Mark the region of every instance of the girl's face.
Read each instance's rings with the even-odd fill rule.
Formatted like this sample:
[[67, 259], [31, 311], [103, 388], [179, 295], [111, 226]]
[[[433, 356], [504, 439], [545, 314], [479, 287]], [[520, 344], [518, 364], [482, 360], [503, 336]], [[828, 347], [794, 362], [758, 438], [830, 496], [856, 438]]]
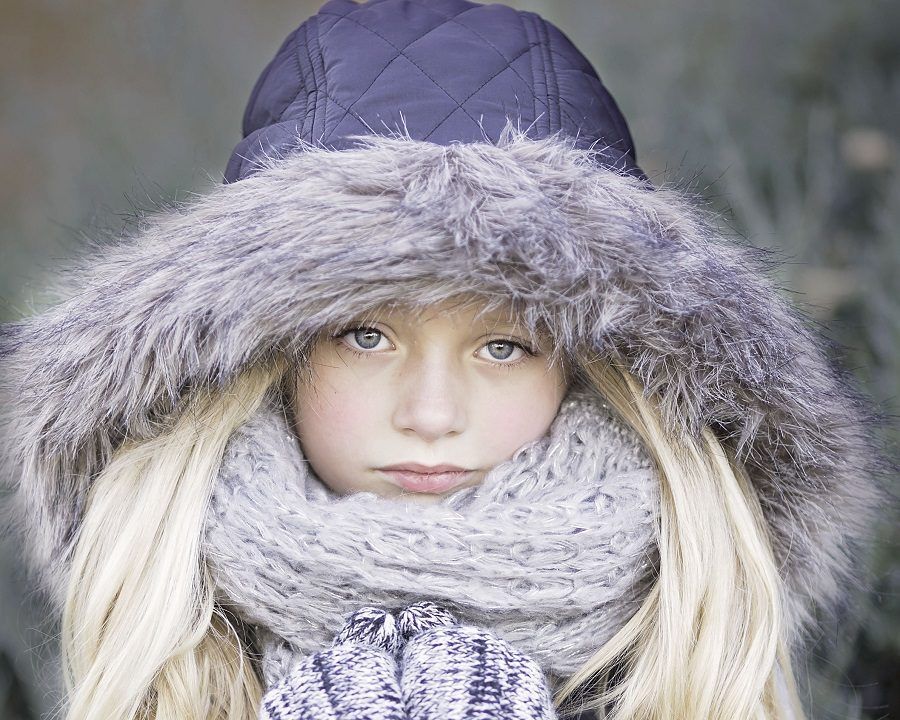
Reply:
[[[511, 457], [519, 447], [544, 435], [557, 413], [568, 386], [561, 364], [548, 365], [546, 338], [540, 347], [531, 347], [527, 332], [505, 312], [476, 318], [475, 309], [459, 309], [445, 303], [420, 314], [405, 310], [384, 310], [374, 320], [334, 329], [312, 349], [310, 380], [298, 382], [293, 396], [295, 425], [303, 452], [318, 477], [340, 496], [366, 490], [385, 497], [402, 498], [430, 504], [463, 487], [480, 484], [490, 468]], [[386, 471], [384, 467], [413, 463], [430, 467], [447, 464], [469, 471], [438, 475]]]

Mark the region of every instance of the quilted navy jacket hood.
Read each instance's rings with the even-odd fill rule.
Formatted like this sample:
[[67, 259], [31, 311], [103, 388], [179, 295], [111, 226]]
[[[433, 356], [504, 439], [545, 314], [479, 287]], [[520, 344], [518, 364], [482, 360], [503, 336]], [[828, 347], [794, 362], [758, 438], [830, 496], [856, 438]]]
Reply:
[[557, 133], [572, 138], [573, 147], [596, 149], [596, 162], [640, 177], [633, 142], [622, 113], [588, 61], [559, 29], [534, 13], [518, 11], [500, 4], [481, 5], [465, 0], [372, 0], [364, 5], [348, 0], [332, 0], [288, 36], [253, 88], [243, 119], [243, 139], [230, 158], [225, 174], [226, 182], [242, 179], [254, 171], [260, 158], [281, 154], [297, 147], [297, 139], [339, 150], [354, 146], [351, 135], [402, 132], [412, 138], [442, 145], [459, 142], [496, 142], [509, 118], [530, 137], [541, 138]]
[[55, 282], [60, 301], [44, 312], [3, 326], [0, 341], [2, 471], [13, 492], [11, 519], [50, 598], [60, 607], [82, 512], [91, 483], [124, 441], [156, 438], [196, 390], [225, 387], [255, 362], [279, 354], [301, 363], [308, 342], [318, 331], [397, 297], [422, 306], [467, 292], [512, 303], [530, 327], [549, 326], [563, 352], [614, 359], [628, 368], [657, 398], [668, 428], [696, 436], [708, 425], [745, 464], [761, 501], [787, 594], [788, 623], [797, 635], [818, 605], [830, 606], [857, 580], [855, 562], [868, 537], [885, 467], [874, 441], [874, 413], [845, 372], [828, 360], [827, 341], [777, 292], [766, 255], [722, 233], [712, 218], [676, 189], [651, 187], [638, 166], [627, 125], [593, 69], [559, 30], [532, 14], [459, 0], [334, 0], [290, 35], [256, 84], [244, 117], [244, 133], [219, 183], [187, 203], [142, 218], [130, 232], [87, 251]]

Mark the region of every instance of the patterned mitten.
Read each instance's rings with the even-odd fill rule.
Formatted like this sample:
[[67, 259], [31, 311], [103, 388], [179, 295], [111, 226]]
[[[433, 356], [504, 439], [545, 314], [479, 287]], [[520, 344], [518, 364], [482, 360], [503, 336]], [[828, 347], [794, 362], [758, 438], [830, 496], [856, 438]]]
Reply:
[[460, 625], [449, 612], [430, 602], [412, 604], [396, 616], [401, 638], [406, 644], [402, 647], [400, 689], [410, 720], [553, 720], [557, 718], [547, 680], [540, 666], [531, 658], [487, 630], [472, 626]]
[[390, 612], [365, 606], [352, 614], [329, 648], [300, 660], [281, 681], [266, 690], [261, 705], [259, 720], [408, 720], [400, 694], [398, 671], [395, 658], [400, 646], [400, 638], [395, 618]]

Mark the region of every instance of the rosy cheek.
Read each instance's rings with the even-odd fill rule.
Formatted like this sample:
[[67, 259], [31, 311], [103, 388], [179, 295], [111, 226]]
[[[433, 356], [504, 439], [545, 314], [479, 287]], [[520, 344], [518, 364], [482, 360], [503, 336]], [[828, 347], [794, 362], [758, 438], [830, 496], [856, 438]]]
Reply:
[[321, 429], [319, 434], [331, 445], [348, 450], [348, 443], [357, 448], [371, 433], [372, 428], [377, 426], [374, 415], [375, 409], [371, 398], [360, 392], [358, 387], [350, 387], [339, 389], [332, 386], [320, 394], [316, 406], [311, 415]]
[[484, 397], [479, 414], [483, 422], [481, 436], [489, 439], [490, 451], [497, 459], [508, 456], [524, 443], [540, 435], [541, 418], [534, 413], [534, 408], [525, 400], [500, 395], [492, 397]]
[[522, 376], [522, 381], [514, 388], [507, 388], [500, 392], [485, 394], [481, 408], [483, 417], [488, 418], [489, 427], [493, 428], [493, 434], [497, 445], [502, 444], [499, 449], [504, 457], [509, 456], [520, 447], [526, 443], [539, 438], [546, 433], [558, 411], [562, 393], [560, 386], [562, 379], [556, 375], [550, 376], [543, 370], [538, 369], [532, 374]]

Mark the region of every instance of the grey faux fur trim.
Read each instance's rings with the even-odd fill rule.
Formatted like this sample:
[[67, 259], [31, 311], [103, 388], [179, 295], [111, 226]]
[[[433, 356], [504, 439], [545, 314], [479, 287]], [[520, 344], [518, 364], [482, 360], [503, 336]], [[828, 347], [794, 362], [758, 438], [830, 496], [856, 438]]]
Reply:
[[762, 252], [728, 240], [681, 192], [649, 187], [591, 163], [590, 153], [557, 138], [530, 140], [508, 126], [497, 147], [486, 143], [443, 146], [401, 137], [366, 136], [357, 149], [338, 151], [306, 146], [236, 184], [214, 187], [193, 202], [149, 218], [136, 232], [82, 262], [60, 281], [73, 283], [67, 299], [43, 314], [3, 327], [0, 345], [5, 470], [15, 491], [17, 527], [22, 530], [33, 565], [57, 602], [61, 600], [71, 543], [88, 483], [123, 437], [149, 438], [189, 387], [225, 383], [244, 368], [273, 352], [299, 352], [315, 331], [392, 298], [425, 303], [466, 291], [520, 304], [530, 325], [545, 321], [567, 353], [583, 348], [622, 359], [661, 401], [667, 424], [694, 433], [708, 423], [744, 458], [759, 492], [790, 593], [791, 626], [801, 628], [814, 600], [827, 605], [840, 597], [842, 584], [853, 580], [853, 556], [867, 536], [885, 469], [873, 443], [873, 414], [845, 374], [826, 360], [826, 343], [768, 281]]

